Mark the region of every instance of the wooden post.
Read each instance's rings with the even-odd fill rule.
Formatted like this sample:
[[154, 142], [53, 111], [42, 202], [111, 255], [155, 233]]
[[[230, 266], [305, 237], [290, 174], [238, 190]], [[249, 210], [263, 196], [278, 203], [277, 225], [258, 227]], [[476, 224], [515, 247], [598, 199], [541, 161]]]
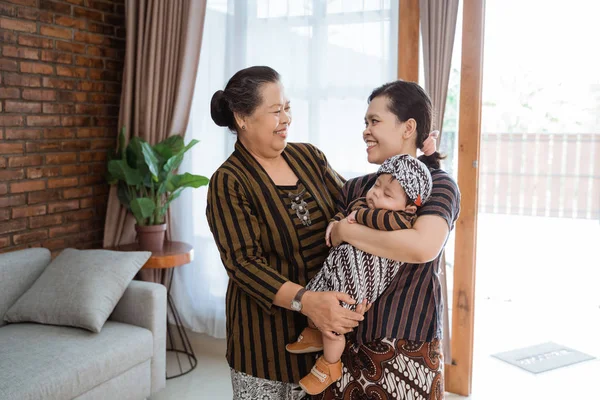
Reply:
[[419, 8], [419, 0], [399, 0], [398, 45], [398, 78], [408, 81], [418, 82], [419, 72], [419, 46], [420, 36], [419, 31], [420, 27]]
[[455, 264], [453, 298], [452, 333], [452, 365], [447, 365], [445, 381], [447, 391], [466, 396], [471, 395], [472, 383], [474, 327], [476, 249], [478, 203], [479, 161], [481, 125], [483, 59], [485, 0], [463, 0], [462, 60], [460, 98], [458, 173], [458, 185], [461, 191], [461, 212], [456, 227]]

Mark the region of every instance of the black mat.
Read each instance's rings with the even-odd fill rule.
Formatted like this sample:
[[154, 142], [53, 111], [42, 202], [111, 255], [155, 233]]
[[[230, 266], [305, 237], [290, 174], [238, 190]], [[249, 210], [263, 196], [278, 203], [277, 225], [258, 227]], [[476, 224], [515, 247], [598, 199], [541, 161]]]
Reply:
[[536, 374], [547, 371], [560, 368], [577, 363], [594, 359], [594, 357], [578, 351], [552, 342], [542, 344], [500, 353], [492, 355], [494, 357], [532, 373]]

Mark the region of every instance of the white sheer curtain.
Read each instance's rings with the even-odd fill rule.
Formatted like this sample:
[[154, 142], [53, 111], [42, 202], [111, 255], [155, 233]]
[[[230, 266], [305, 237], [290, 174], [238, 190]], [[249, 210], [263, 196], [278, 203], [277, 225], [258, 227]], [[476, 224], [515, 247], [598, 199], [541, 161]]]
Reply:
[[[215, 126], [210, 117], [209, 106], [212, 94], [225, 86], [228, 79], [238, 70], [253, 65], [269, 65], [280, 73], [291, 103], [293, 119], [289, 141], [311, 142], [324, 151], [333, 167], [347, 178], [374, 171], [375, 167], [366, 162], [366, 146], [361, 139], [368, 94], [377, 86], [396, 78], [398, 3], [387, 0], [253, 0], [247, 1], [208, 0], [204, 38], [190, 121], [186, 135], [186, 142], [194, 138], [201, 141], [182, 165], [183, 170], [210, 176], [232, 151], [235, 136]], [[173, 294], [185, 325], [192, 330], [220, 337], [225, 336], [225, 294], [228, 280], [205, 219], [206, 188], [187, 191], [173, 207], [174, 238], [193, 244], [195, 251], [195, 262], [174, 271]]]

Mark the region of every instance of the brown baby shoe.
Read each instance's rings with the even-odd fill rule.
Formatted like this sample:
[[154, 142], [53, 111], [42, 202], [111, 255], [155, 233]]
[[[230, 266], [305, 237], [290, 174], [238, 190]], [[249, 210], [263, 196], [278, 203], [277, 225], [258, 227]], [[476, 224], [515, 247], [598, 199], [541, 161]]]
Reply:
[[332, 364], [327, 363], [322, 355], [317, 360], [310, 373], [299, 381], [299, 385], [308, 395], [316, 395], [322, 392], [333, 383], [340, 379], [342, 375], [342, 364], [341, 360]]
[[296, 354], [302, 354], [323, 351], [323, 344], [321, 332], [317, 329], [309, 327], [306, 327], [301, 333], [298, 338], [296, 342], [292, 343], [286, 345], [286, 350], [291, 353]]

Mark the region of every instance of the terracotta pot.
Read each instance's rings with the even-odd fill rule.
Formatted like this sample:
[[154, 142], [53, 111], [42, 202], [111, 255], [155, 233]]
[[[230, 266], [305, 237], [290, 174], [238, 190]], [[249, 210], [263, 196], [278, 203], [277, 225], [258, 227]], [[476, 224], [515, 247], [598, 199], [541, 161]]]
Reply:
[[140, 250], [157, 252], [162, 251], [164, 243], [167, 224], [144, 226], [140, 226], [136, 224], [135, 227], [138, 237], [138, 241]]

